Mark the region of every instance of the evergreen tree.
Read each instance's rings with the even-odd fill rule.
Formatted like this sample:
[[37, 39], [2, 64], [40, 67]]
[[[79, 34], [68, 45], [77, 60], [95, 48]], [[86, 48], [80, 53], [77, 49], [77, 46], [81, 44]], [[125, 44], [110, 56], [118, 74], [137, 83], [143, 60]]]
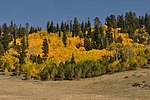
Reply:
[[43, 52], [42, 50], [44, 60], [46, 60], [48, 56], [49, 51], [49, 47], [47, 39], [46, 38], [43, 40], [43, 44], [42, 48]]
[[63, 33], [66, 32], [66, 28], [64, 22], [62, 20], [61, 26], [61, 30]]
[[84, 29], [85, 31], [84, 26], [85, 26], [83, 21], [81, 24], [81, 29], [82, 33], [84, 33]]
[[85, 37], [84, 40], [84, 47], [86, 50], [87, 51], [92, 50], [91, 43], [89, 38]]
[[20, 66], [21, 64], [22, 66], [25, 62], [26, 52], [27, 54], [26, 49], [27, 49], [26, 45], [25, 36], [24, 36], [21, 41], [21, 44], [20, 49], [18, 53], [20, 54], [19, 59]]
[[26, 23], [26, 36], [25, 34], [26, 38], [26, 45], [28, 49], [29, 46], [29, 23]]
[[136, 16], [136, 13], [132, 13], [131, 11], [129, 12], [127, 12], [125, 16], [125, 27], [126, 25], [125, 29], [126, 27], [126, 32], [130, 35], [132, 35], [135, 31], [138, 27], [139, 29], [139, 25], [138, 20]]
[[29, 34], [31, 34], [35, 32], [34, 27], [32, 25], [30, 28]]
[[0, 59], [2, 55], [3, 56], [5, 52], [5, 50], [3, 45], [0, 41]]
[[93, 39], [92, 37], [93, 41], [96, 41], [92, 43], [96, 43], [95, 46], [96, 44], [96, 49], [100, 49], [101, 43], [100, 45], [100, 40], [101, 36], [100, 29], [101, 24], [99, 23], [101, 23], [98, 17], [97, 16], [94, 20], [94, 35]]
[[39, 54], [37, 57], [37, 62], [38, 64], [42, 64], [42, 59]]
[[11, 22], [9, 26], [9, 30], [11, 35], [13, 35], [14, 31], [15, 31], [14, 26], [14, 24], [12, 20], [11, 21]]
[[66, 47], [67, 43], [67, 37], [66, 32], [63, 32], [63, 35], [62, 40], [65, 47]]
[[117, 28], [117, 24], [116, 20], [115, 15], [110, 15], [110, 16], [106, 18], [106, 23], [105, 23], [108, 27], [109, 28]]
[[2, 27], [3, 34], [2, 35], [2, 40], [1, 40], [4, 47], [5, 51], [8, 49], [8, 45], [11, 40], [11, 35], [9, 33], [9, 28], [8, 28], [6, 23], [4, 23]]
[[18, 34], [18, 28], [16, 24], [14, 24], [14, 27], [13, 38], [14, 41], [13, 42], [14, 46], [16, 46], [16, 40], [18, 36], [17, 32]]
[[113, 28], [117, 28], [117, 23], [115, 15], [110, 15], [111, 23], [111, 27]]
[[99, 29], [100, 33], [99, 40], [100, 38], [100, 49], [106, 48], [105, 47], [105, 38], [104, 33], [102, 28], [102, 24]]
[[87, 25], [89, 29], [91, 26], [90, 18], [88, 16], [88, 20]]
[[87, 38], [91, 38], [92, 34], [91, 29], [90, 27], [87, 34]]
[[70, 29], [69, 26], [69, 22], [68, 20], [65, 26], [66, 26], [66, 30], [68, 33]]
[[117, 27], [120, 28], [121, 28], [121, 32], [125, 32], [124, 17], [123, 15], [119, 15], [117, 18]]
[[59, 37], [61, 37], [61, 33], [60, 29], [58, 33]]
[[73, 29], [72, 20], [70, 20], [70, 31], [71, 33]]
[[111, 43], [113, 43], [113, 38], [112, 29], [110, 27], [106, 32], [106, 43], [108, 47]]
[[48, 21], [47, 24], [47, 31], [49, 34], [51, 30], [50, 29], [50, 21]]
[[138, 21], [139, 19], [139, 24], [140, 28], [143, 28], [145, 23], [144, 19], [145, 21], [144, 16], [139, 16]]
[[60, 29], [59, 28], [59, 24], [57, 22], [57, 26], [56, 29], [58, 33]]
[[74, 35], [77, 37], [80, 31], [80, 27], [77, 19], [76, 16], [74, 19], [73, 30]]
[[150, 14], [149, 16], [146, 12], [145, 17], [145, 27], [148, 33], [150, 34]]
[[82, 33], [84, 33], [90, 29], [88, 28], [92, 28], [90, 27], [88, 27], [88, 23], [86, 21], [85, 23], [84, 26], [85, 24], [84, 28], [84, 32]]
[[49, 34], [50, 32], [54, 33], [54, 24], [52, 20], [49, 28]]

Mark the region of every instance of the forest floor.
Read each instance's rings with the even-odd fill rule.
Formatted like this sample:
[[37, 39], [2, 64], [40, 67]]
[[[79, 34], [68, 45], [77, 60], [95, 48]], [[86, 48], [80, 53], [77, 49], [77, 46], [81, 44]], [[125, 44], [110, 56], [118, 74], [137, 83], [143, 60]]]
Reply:
[[27, 80], [22, 80], [18, 77], [16, 77], [8, 75], [0, 75], [0, 100], [150, 100], [150, 69], [137, 69], [137, 70], [121, 72], [113, 74], [111, 74], [103, 75], [99, 77], [83, 79], [71, 81], [66, 80], [64, 81], [47, 81]]

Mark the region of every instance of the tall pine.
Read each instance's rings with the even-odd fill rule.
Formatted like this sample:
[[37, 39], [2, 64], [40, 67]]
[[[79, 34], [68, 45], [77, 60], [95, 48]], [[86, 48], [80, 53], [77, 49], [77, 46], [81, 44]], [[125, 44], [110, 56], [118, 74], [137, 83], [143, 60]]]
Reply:
[[43, 40], [43, 44], [42, 48], [43, 52], [42, 50], [44, 60], [46, 60], [48, 58], [49, 48], [48, 42], [46, 38]]

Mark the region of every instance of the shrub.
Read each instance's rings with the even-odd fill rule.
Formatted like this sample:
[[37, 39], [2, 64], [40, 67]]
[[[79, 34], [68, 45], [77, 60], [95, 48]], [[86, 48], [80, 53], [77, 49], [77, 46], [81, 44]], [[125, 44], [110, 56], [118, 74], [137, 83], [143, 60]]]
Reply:
[[66, 61], [67, 62], [63, 65], [64, 71], [65, 79], [70, 80], [74, 79], [74, 70], [75, 64], [72, 64]]
[[57, 75], [58, 71], [57, 70], [57, 65], [54, 63], [48, 63], [50, 64], [46, 64], [45, 68], [41, 71], [40, 76], [42, 80], [47, 80], [51, 79], [54, 80], [56, 75]]
[[104, 67], [105, 66], [96, 61], [92, 60], [85, 60], [87, 61], [82, 61], [78, 63], [75, 67], [75, 78], [79, 79], [77, 78], [81, 77], [79, 78], [86, 78], [91, 77], [98, 76], [102, 74], [106, 73], [106, 68]]

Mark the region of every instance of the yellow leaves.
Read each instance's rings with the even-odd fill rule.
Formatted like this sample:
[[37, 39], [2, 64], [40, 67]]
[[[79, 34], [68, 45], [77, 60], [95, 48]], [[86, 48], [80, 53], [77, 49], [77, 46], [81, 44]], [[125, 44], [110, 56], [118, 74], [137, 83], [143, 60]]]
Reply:
[[16, 68], [15, 64], [18, 63], [19, 63], [19, 59], [13, 56], [14, 55], [18, 55], [18, 54], [15, 50], [11, 48], [12, 49], [8, 50], [2, 58], [4, 62], [7, 62], [9, 67], [9, 70], [12, 70]]
[[103, 25], [102, 28], [104, 31], [107, 31], [108, 27], [107, 25]]
[[4, 71], [6, 73], [8, 73], [8, 69], [6, 67]]
[[119, 63], [120, 65], [120, 60], [118, 60], [114, 61], [114, 62], [109, 64], [110, 69], [111, 68], [115, 68]]
[[28, 75], [31, 76], [35, 76], [40, 73], [40, 68], [38, 68], [36, 63], [32, 63], [31, 61], [27, 60], [26, 59], [26, 64], [25, 64], [22, 66], [25, 71], [27, 71]]
[[[40, 32], [33, 34], [29, 35], [29, 54], [33, 54], [35, 55], [40, 54], [42, 57], [42, 46], [43, 38], [47, 38], [49, 41], [49, 56], [48, 61], [50, 61], [54, 62], [58, 65], [60, 62], [64, 62], [63, 63], [67, 60], [69, 60], [73, 53], [75, 56], [76, 63], [77, 62], [86, 60], [91, 59], [97, 60], [102, 58], [102, 56], [107, 55], [111, 55], [109, 54], [111, 53], [104, 49], [102, 50], [97, 50], [85, 51], [84, 44], [84, 40], [83, 38], [75, 37], [71, 37], [70, 33], [67, 33], [68, 37], [67, 41], [67, 45], [65, 48], [64, 45], [62, 42], [62, 37], [58, 37], [58, 34], [54, 33], [52, 33], [48, 34], [47, 31], [40, 31]], [[80, 44], [81, 47], [77, 48], [76, 46], [78, 46]], [[103, 27], [108, 27], [106, 26], [105, 26]]]
[[117, 35], [117, 39], [120, 35], [121, 36], [123, 40], [122, 43], [124, 46], [132, 46], [133, 44], [133, 40], [129, 38], [129, 35], [125, 33], [118, 33]]
[[120, 66], [120, 60], [117, 60], [113, 62], [108, 65], [108, 70], [112, 71], [113, 72], [121, 70], [120, 68], [121, 64]]

